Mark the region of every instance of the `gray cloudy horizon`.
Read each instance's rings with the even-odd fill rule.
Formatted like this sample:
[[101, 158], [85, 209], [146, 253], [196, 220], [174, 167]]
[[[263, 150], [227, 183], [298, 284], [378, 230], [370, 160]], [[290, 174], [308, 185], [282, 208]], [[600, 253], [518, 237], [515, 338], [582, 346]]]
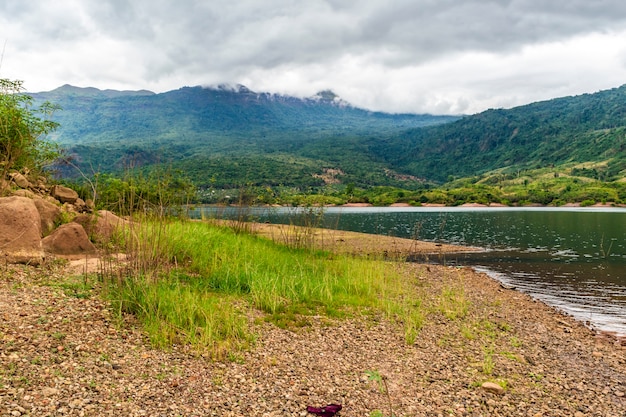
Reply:
[[547, 2], [542, 0], [318, 0], [304, 1], [290, 0], [171, 1], [161, 0], [58, 0], [54, 2], [6, 0], [0, 4], [0, 46], [5, 45], [0, 71], [0, 78], [22, 79], [28, 92], [47, 91], [64, 84], [105, 89], [145, 89], [161, 92], [191, 85], [242, 84], [255, 91], [307, 96], [328, 88], [353, 105], [381, 111], [446, 114], [474, 113], [490, 108], [511, 107], [545, 99], [587, 93], [626, 84], [626, 3], [621, 0], [575, 0]]

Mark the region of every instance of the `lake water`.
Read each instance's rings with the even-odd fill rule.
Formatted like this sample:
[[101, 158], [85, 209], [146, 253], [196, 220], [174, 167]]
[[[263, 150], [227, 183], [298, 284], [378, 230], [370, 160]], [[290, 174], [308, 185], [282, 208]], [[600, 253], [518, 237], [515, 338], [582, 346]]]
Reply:
[[[599, 330], [614, 332], [626, 337], [626, 208], [475, 208], [452, 207], [440, 208], [365, 208], [333, 207], [323, 209], [323, 213], [312, 213], [310, 209], [282, 208], [249, 208], [244, 212], [254, 220], [286, 224], [312, 221], [322, 227], [481, 247], [487, 250], [479, 253], [450, 254], [440, 258], [430, 256], [429, 260], [454, 265], [467, 265], [484, 272], [504, 283], [560, 309]], [[191, 214], [199, 217], [201, 212], [210, 217], [227, 217], [242, 214], [241, 209], [201, 207]]]

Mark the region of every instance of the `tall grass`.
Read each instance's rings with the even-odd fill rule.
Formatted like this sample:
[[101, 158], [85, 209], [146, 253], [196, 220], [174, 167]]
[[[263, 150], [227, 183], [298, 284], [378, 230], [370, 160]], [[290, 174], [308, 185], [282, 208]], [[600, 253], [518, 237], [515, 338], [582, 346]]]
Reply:
[[124, 276], [111, 279], [110, 296], [118, 310], [135, 314], [144, 324], [155, 344], [165, 346], [174, 343], [183, 343], [209, 349], [218, 356], [222, 352], [247, 346], [254, 338], [248, 325], [249, 310], [253, 309], [272, 315], [295, 311], [321, 315], [339, 311], [346, 314], [354, 314], [365, 309], [380, 312], [404, 324], [407, 342], [413, 342], [421, 325], [422, 316], [420, 305], [407, 282], [386, 262], [333, 255], [320, 251], [292, 248], [249, 234], [237, 232], [229, 228], [201, 222], [162, 219], [135, 223], [128, 235], [127, 246], [132, 255], [133, 265]]
[[304, 207], [295, 207], [293, 212], [289, 215], [289, 225], [280, 227], [281, 239], [287, 246], [299, 248], [313, 248], [316, 239], [315, 235], [324, 223], [324, 208], [317, 206], [306, 206]]

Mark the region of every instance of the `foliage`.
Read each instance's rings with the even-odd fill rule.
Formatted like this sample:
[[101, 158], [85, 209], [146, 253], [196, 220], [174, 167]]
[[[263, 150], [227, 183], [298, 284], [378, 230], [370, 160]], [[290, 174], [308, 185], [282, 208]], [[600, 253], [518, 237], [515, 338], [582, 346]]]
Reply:
[[467, 315], [469, 308], [469, 302], [465, 296], [463, 287], [454, 288], [452, 287], [447, 287], [442, 290], [437, 308], [437, 310], [443, 314], [447, 319], [452, 320], [462, 319]]
[[0, 178], [5, 178], [7, 173], [11, 170], [22, 170], [26, 168], [32, 171], [41, 171], [43, 167], [56, 158], [58, 154], [56, 144], [42, 137], [58, 127], [57, 123], [50, 120], [51, 113], [58, 108], [48, 102], [44, 102], [37, 108], [33, 108], [33, 101], [32, 97], [23, 93], [22, 82], [5, 79], [0, 79]]
[[[547, 169], [526, 170], [513, 174], [498, 170], [475, 176], [457, 179], [438, 187], [427, 186], [414, 190], [390, 187], [351, 188], [349, 195], [346, 188], [323, 189], [321, 194], [292, 194], [288, 196], [276, 195], [275, 201], [291, 204], [299, 204], [304, 201], [318, 201], [324, 204], [343, 204], [347, 202], [359, 202], [382, 206], [398, 203], [406, 203], [413, 206], [428, 204], [460, 205], [468, 203], [485, 205], [496, 204], [519, 206], [536, 204], [558, 206], [569, 203], [584, 203], [588, 206], [597, 203], [626, 204], [626, 181], [613, 181], [609, 182], [573, 175], [580, 172], [576, 165], [569, 164]], [[605, 164], [593, 169], [602, 170]]]
[[[114, 92], [65, 86], [51, 92], [35, 94], [37, 100], [53, 99], [61, 103], [66, 111], [55, 115], [55, 120], [61, 123], [60, 138], [83, 171], [121, 174], [130, 165], [137, 167], [158, 164], [169, 164], [186, 172], [199, 188], [235, 188], [248, 183], [260, 186], [296, 186], [302, 191], [325, 184], [320, 178], [326, 169], [337, 169], [345, 173], [339, 180], [353, 181], [364, 186], [384, 182], [399, 184], [412, 182], [396, 179], [386, 171], [387, 167], [377, 162], [378, 156], [369, 155], [361, 143], [361, 138], [372, 133], [386, 135], [409, 128], [456, 120], [458, 117], [423, 115], [378, 113], [343, 105], [321, 97], [306, 99], [255, 93], [243, 88], [235, 89], [191, 87], [156, 95], [146, 92]], [[74, 171], [63, 169], [63, 176], [75, 175]]]
[[[387, 398], [388, 402], [389, 417], [394, 417], [392, 403], [386, 380], [387, 380], [387, 377], [376, 370], [366, 370], [365, 373], [369, 380], [377, 383], [380, 393], [385, 394]], [[379, 410], [375, 410], [371, 415], [377, 415], [382, 417], [384, 414]]]
[[163, 219], [156, 221], [136, 219], [126, 236], [126, 248], [134, 264], [120, 276], [112, 271], [107, 277], [110, 298], [120, 312], [134, 313], [144, 323], [155, 345], [166, 346], [176, 343], [189, 343], [201, 349], [208, 349], [219, 356], [230, 350], [246, 347], [252, 339], [251, 333], [241, 316], [251, 307], [277, 319], [294, 314], [326, 314], [336, 317], [362, 310], [379, 312], [399, 323], [412, 326], [411, 331], [418, 330], [412, 318], [419, 316], [420, 303], [414, 301], [417, 297], [410, 285], [383, 261], [360, 259], [347, 256], [330, 256], [326, 253], [287, 247], [259, 237], [206, 223]]
[[[396, 202], [418, 205], [428, 203], [455, 205], [467, 203], [534, 204], [554, 205], [585, 201], [625, 201], [620, 181], [626, 174], [626, 86], [593, 94], [555, 99], [506, 110], [494, 109], [462, 118], [446, 118], [423, 115], [395, 115], [368, 112], [321, 98], [313, 100], [258, 94], [245, 89], [216, 89], [186, 88], [166, 93], [100, 91], [65, 87], [36, 97], [38, 101], [50, 97], [61, 101], [67, 111], [54, 117], [63, 122], [61, 136], [81, 167], [122, 177], [128, 170], [144, 171], [151, 166], [164, 164], [183, 172], [199, 188], [198, 202], [229, 202], [220, 191], [250, 187], [258, 195], [254, 203], [269, 204], [279, 203], [296, 204], [314, 199], [329, 203], [361, 202], [384, 206]], [[562, 184], [557, 176], [568, 178]]]
[[182, 172], [172, 170], [159, 166], [155, 166], [146, 173], [129, 171], [122, 177], [109, 174], [95, 174], [92, 180], [80, 182], [78, 180], [68, 183], [72, 188], [77, 189], [82, 197], [93, 199], [98, 209], [104, 209], [114, 211], [123, 215], [128, 215], [135, 212], [175, 215], [180, 213], [191, 201], [195, 200], [195, 188]]
[[598, 179], [613, 180], [624, 176], [624, 162], [626, 155], [626, 86], [614, 89], [573, 97], [566, 97], [522, 106], [508, 110], [493, 109], [444, 125], [409, 130], [402, 134], [383, 141], [371, 141], [370, 145], [398, 170], [442, 182], [447, 180], [449, 176], [465, 177], [505, 168], [512, 172], [530, 169], [544, 168], [567, 163], [579, 163], [593, 161], [608, 161], [608, 168]]

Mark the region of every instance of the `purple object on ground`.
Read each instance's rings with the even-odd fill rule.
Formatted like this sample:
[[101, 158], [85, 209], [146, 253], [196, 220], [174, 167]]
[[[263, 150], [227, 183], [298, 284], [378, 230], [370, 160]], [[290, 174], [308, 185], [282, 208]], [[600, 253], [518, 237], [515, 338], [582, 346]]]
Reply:
[[321, 417], [332, 417], [336, 415], [343, 407], [339, 404], [330, 404], [323, 407], [317, 407], [307, 406], [307, 412], [315, 414]]

